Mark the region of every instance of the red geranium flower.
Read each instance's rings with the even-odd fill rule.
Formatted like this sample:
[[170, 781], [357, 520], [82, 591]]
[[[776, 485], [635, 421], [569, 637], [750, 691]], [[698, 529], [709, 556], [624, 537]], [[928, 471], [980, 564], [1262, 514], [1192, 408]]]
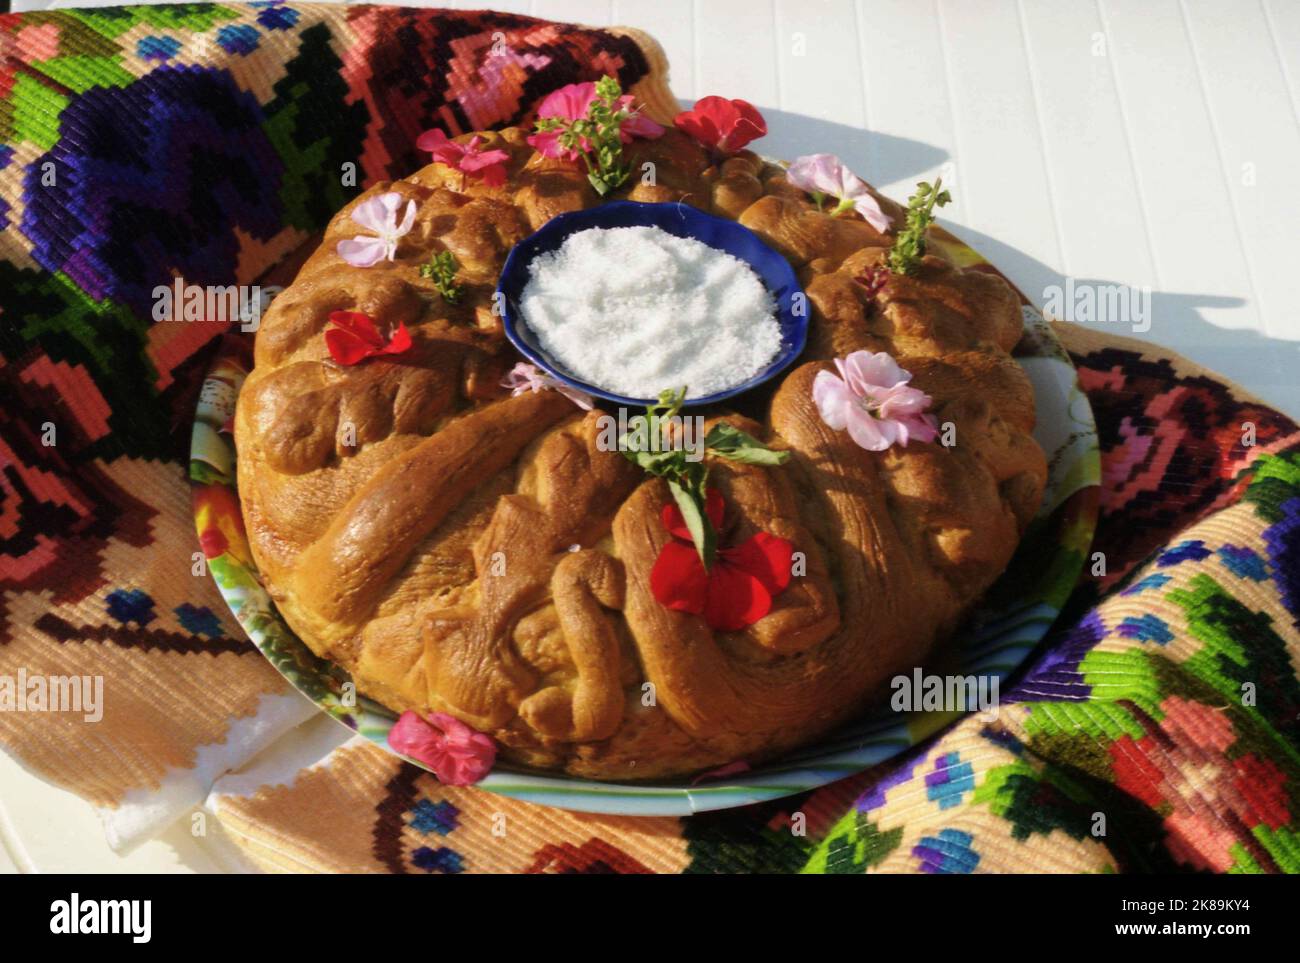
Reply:
[[437, 128], [424, 132], [416, 141], [417, 148], [431, 153], [434, 160], [457, 169], [464, 174], [481, 179], [487, 187], [501, 187], [506, 181], [505, 163], [509, 160], [509, 153], [501, 149], [484, 150], [479, 146], [483, 139], [476, 133], [467, 144], [461, 144], [448, 138], [445, 132]]
[[692, 109], [678, 114], [673, 122], [678, 128], [705, 146], [723, 154], [734, 154], [752, 141], [768, 134], [764, 119], [753, 105], [743, 100], [730, 100], [717, 96], [707, 96], [699, 100]]
[[[790, 584], [793, 547], [789, 541], [760, 531], [739, 545], [718, 549], [712, 567], [706, 572], [681, 512], [675, 504], [669, 503], [662, 511], [662, 523], [675, 538], [663, 547], [651, 571], [651, 588], [656, 600], [669, 609], [701, 615], [712, 629], [727, 632], [736, 631], [756, 622], [770, 611], [773, 599]], [[724, 511], [723, 498], [711, 488], [706, 495], [706, 513], [715, 530], [720, 528]]]
[[335, 327], [326, 331], [325, 338], [332, 359], [340, 365], [353, 366], [374, 355], [397, 355], [409, 350], [412, 345], [412, 339], [404, 324], [400, 322], [387, 341], [379, 332], [373, 319], [361, 312], [343, 311], [333, 311], [328, 319]]

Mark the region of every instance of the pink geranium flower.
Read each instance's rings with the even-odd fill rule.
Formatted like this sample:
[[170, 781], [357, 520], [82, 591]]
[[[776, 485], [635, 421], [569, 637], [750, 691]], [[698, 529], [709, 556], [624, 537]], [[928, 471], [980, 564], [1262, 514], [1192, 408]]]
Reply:
[[505, 162], [509, 160], [508, 151], [498, 149], [481, 150], [482, 138], [476, 133], [466, 145], [450, 139], [442, 129], [431, 129], [420, 136], [416, 141], [417, 148], [431, 153], [435, 161], [456, 168], [465, 174], [481, 180], [489, 187], [498, 187], [504, 185], [506, 178]]
[[796, 158], [787, 171], [787, 180], [793, 185], [814, 195], [820, 204], [823, 197], [836, 197], [839, 203], [833, 214], [838, 214], [851, 208], [855, 210], [878, 232], [885, 233], [893, 221], [884, 213], [864, 182], [845, 166], [837, 156], [829, 154], [815, 154]]
[[[554, 91], [545, 98], [538, 107], [538, 119], [554, 119], [570, 123], [587, 117], [590, 105], [598, 97], [595, 82], [569, 84]], [[633, 111], [620, 125], [619, 132], [621, 143], [629, 143], [636, 137], [651, 139], [659, 137], [664, 131], [662, 126], [632, 109], [634, 97], [622, 94], [617, 101], [617, 109]], [[564, 148], [559, 141], [563, 129], [536, 132], [527, 138], [528, 143], [544, 156], [554, 159], [578, 160], [578, 150]], [[590, 144], [584, 140], [582, 146], [584, 150], [589, 149]]]
[[398, 240], [412, 229], [416, 213], [416, 204], [414, 200], [408, 201], [400, 225], [398, 221], [398, 213], [403, 197], [399, 192], [389, 192], [366, 200], [353, 209], [351, 216], [356, 223], [375, 233], [375, 237], [361, 236], [338, 241], [337, 252], [349, 264], [358, 267], [369, 267], [385, 259], [392, 261], [395, 257]]
[[541, 390], [548, 389], [556, 390], [583, 410], [593, 410], [593, 400], [591, 396], [562, 382], [543, 372], [534, 365], [526, 362], [518, 362], [501, 383], [503, 387], [510, 388], [513, 397], [530, 391], [535, 393]]
[[885, 352], [873, 353], [863, 350], [853, 352], [843, 359], [834, 359], [840, 375], [825, 371], [818, 372], [813, 385], [813, 397], [823, 421], [834, 430], [847, 430], [855, 443], [867, 450], [882, 451], [897, 443], [905, 447], [913, 439], [929, 443], [937, 436], [936, 419], [925, 412], [933, 400], [924, 392], [908, 386], [911, 376]]
[[436, 712], [425, 716], [408, 709], [401, 715], [387, 735], [388, 745], [396, 752], [424, 764], [436, 774], [440, 782], [449, 785], [470, 785], [483, 779], [491, 770], [497, 751], [492, 739], [446, 713]]
[[[639, 112], [632, 112], [628, 118], [620, 125], [620, 136], [623, 143], [630, 143], [634, 138], [655, 139], [662, 135], [666, 128]], [[633, 99], [631, 95], [625, 95], [619, 99], [619, 109], [629, 109]]]
[[[534, 133], [527, 137], [527, 142], [543, 156], [553, 159], [577, 160], [579, 154], [577, 150], [564, 148], [559, 141], [563, 131], [557, 129]], [[590, 145], [584, 140], [583, 145], [585, 149]]]
[[571, 83], [557, 89], [546, 96], [538, 107], [538, 118], [552, 118], [571, 121], [581, 119], [585, 117], [591, 104], [597, 97], [595, 82]]

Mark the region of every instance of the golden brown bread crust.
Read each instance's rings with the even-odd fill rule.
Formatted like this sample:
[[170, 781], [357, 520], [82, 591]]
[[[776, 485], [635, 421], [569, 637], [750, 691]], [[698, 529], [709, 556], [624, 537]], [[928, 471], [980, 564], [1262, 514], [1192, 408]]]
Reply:
[[[509, 397], [498, 383], [516, 358], [491, 310], [491, 294], [509, 248], [554, 215], [600, 202], [576, 167], [536, 156], [518, 128], [480, 136], [511, 153], [506, 187], [489, 188], [437, 163], [366, 193], [397, 191], [418, 203], [415, 227], [399, 244], [396, 261], [351, 268], [334, 252], [338, 240], [358, 234], [347, 207], [334, 218], [320, 247], [265, 316], [235, 419], [240, 493], [250, 541], [267, 586], [290, 625], [314, 651], [347, 667], [361, 690], [393, 708], [448, 711], [496, 738], [506, 759], [597, 778], [655, 778], [770, 756], [816, 737], [854, 714], [895, 675], [920, 664], [1003, 570], [1041, 499], [1047, 466], [1031, 436], [1035, 405], [1029, 381], [1008, 355], [1022, 333], [1018, 299], [1002, 280], [928, 255], [916, 276], [893, 278], [874, 303], [853, 277], [882, 262], [891, 241], [854, 215], [831, 219], [785, 181], [781, 170], [746, 151], [715, 167], [702, 149], [675, 131], [628, 147], [634, 178], [615, 196], [647, 201], [684, 201], [745, 224], [787, 257], [799, 272], [812, 305], [809, 349], [772, 394], [762, 422], [714, 412], [793, 455], [775, 470], [719, 461], [710, 475], [729, 505], [723, 539], [744, 539], [760, 529], [790, 540], [808, 566], [757, 623], [738, 633], [715, 633], [698, 617], [666, 609], [650, 593], [649, 570], [668, 536], [659, 520], [667, 489], [597, 443], [597, 412], [584, 415], [555, 391]], [[860, 349], [889, 351], [934, 400], [933, 414], [956, 427], [955, 447], [921, 443], [871, 454], [823, 423], [811, 398], [812, 380], [831, 358]], [[330, 360], [322, 335], [331, 310], [362, 310], [386, 324], [406, 323], [416, 344], [409, 353], [342, 369]], [[456, 254], [465, 296], [449, 306], [417, 267], [444, 248]], [[653, 186], [637, 176], [653, 163]]]

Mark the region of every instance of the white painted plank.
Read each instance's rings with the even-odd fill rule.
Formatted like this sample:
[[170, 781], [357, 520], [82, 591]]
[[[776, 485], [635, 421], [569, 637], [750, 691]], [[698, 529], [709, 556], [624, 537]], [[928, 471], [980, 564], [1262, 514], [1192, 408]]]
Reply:
[[820, 152], [837, 154], [864, 177], [869, 177], [868, 139], [853, 0], [777, 0], [773, 5], [772, 44], [777, 85], [777, 104], [764, 111], [770, 134], [756, 146], [767, 154], [789, 160], [804, 154]]
[[1225, 327], [1258, 329], [1261, 325], [1240, 243], [1209, 118], [1200, 90], [1194, 58], [1176, 0], [1102, 0], [1101, 7], [1141, 193], [1147, 209], [1156, 268], [1165, 292], [1184, 300], [1208, 322]]
[[695, 38], [694, 85], [699, 96], [715, 95], [748, 100], [765, 112], [779, 106], [772, 4], [750, 0], [697, 0], [694, 6], [694, 32]]
[[[484, 0], [403, 0], [400, 6], [423, 8], [462, 10], [478, 10], [488, 8], [500, 12], [529, 15], [533, 0], [493, 0], [489, 3]], [[374, 0], [324, 0], [324, 2], [344, 2], [352, 4], [370, 3]], [[170, 3], [176, 0], [136, 0], [136, 2], [159, 3]], [[74, 5], [80, 5], [81, 0], [69, 0]], [[118, 0], [109, 0], [115, 4]]]
[[1089, 4], [1062, 5], [1051, 0], [1023, 0], [1020, 5], [1038, 117], [1042, 128], [1044, 155], [1061, 238], [1063, 273], [1083, 282], [1095, 280], [1155, 288], [1159, 283], [1151, 253], [1149, 236], [1119, 103], [1111, 61], [1097, 8]]
[[[524, 15], [533, 15], [533, 0], [493, 0], [489, 3], [479, 0], [455, 0], [455, 4], [448, 4], [454, 8], [471, 10], [488, 8], [500, 12]], [[430, 6], [443, 5], [441, 0], [430, 0]]]
[[[864, 90], [864, 121], [869, 129], [862, 175], [891, 197], [902, 200], [910, 194], [918, 180], [933, 180], [956, 153], [950, 89], [945, 67], [935, 3], [919, 4], [912, 0], [858, 0], [856, 22], [859, 45], [860, 77]], [[954, 202], [942, 211], [946, 220], [964, 221], [967, 210], [961, 190], [954, 191]], [[844, 84], [851, 82], [851, 76], [845, 71]], [[953, 173], [947, 179], [955, 185]]]
[[1300, 125], [1300, 4], [1292, 0], [1264, 0], [1263, 7], [1276, 56], [1280, 63], [1287, 82], [1292, 116]]
[[[1181, 7], [1175, 0], [1100, 0], [1119, 85], [1120, 96], [1152, 239], [1153, 252], [1161, 285], [1154, 298], [1154, 324], [1145, 337], [1163, 343], [1216, 370], [1293, 414], [1300, 413], [1300, 389], [1294, 373], [1300, 363], [1295, 342], [1268, 338], [1214, 122], [1206, 99], [1211, 93], [1201, 75]], [[1257, 125], [1282, 122], [1281, 118], [1256, 112], [1250, 97], [1230, 109], [1253, 116]], [[1290, 338], [1300, 336], [1294, 311], [1289, 315]]]
[[[1300, 126], [1282, 121], [1292, 109], [1292, 100], [1263, 9], [1258, 5], [1209, 3], [1197, 0], [1182, 5], [1211, 117], [1227, 188], [1266, 333], [1286, 317], [1294, 318], [1300, 299], [1300, 271], [1294, 269], [1300, 231], [1300, 180], [1295, 176], [1300, 159]], [[1260, 123], [1261, 118], [1274, 118], [1282, 122]]]
[[781, 105], [783, 110], [827, 121], [851, 122], [856, 118], [859, 124], [865, 124], [864, 93], [861, 78], [854, 0], [776, 0], [775, 37]]
[[545, 19], [591, 26], [608, 26], [612, 21], [611, 3], [607, 0], [532, 0], [531, 9], [532, 15]]
[[[960, 193], [968, 231], [963, 236], [1007, 272], [1032, 300], [1040, 300], [1044, 289], [1060, 281], [1061, 245], [1053, 212], [1053, 202], [1017, 7], [1013, 3], [975, 4], [939, 0], [940, 28], [945, 52], [956, 131], [954, 193]], [[918, 63], [912, 73], [925, 68]]]
[[671, 90], [679, 100], [692, 101], [703, 95], [696, 90], [694, 67], [695, 37], [693, 0], [654, 0], [653, 4], [641, 0], [614, 0], [611, 21], [615, 26], [633, 26], [650, 34], [664, 49], [669, 67], [669, 81]]

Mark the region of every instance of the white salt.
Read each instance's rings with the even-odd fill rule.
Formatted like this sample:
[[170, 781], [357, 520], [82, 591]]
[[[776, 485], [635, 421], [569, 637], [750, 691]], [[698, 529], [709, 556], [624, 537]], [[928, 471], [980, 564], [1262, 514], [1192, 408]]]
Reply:
[[687, 387], [687, 397], [702, 397], [744, 383], [768, 365], [779, 352], [781, 337], [774, 300], [754, 270], [742, 260], [694, 239], [678, 237], [656, 227], [591, 228], [571, 234], [559, 248], [536, 257], [529, 266], [530, 278], [521, 296], [522, 318], [542, 348], [567, 374], [614, 393], [640, 398], [656, 398], [662, 390]]

